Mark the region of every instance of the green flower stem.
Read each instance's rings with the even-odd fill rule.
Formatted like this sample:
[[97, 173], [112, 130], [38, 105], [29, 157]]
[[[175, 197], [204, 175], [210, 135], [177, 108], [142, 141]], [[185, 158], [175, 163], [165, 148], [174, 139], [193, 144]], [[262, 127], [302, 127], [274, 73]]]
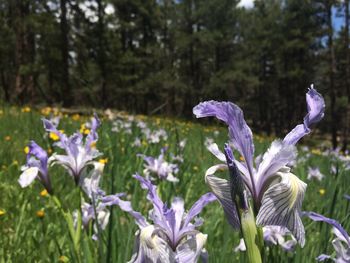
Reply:
[[66, 222], [68, 227], [70, 237], [73, 243], [74, 251], [75, 254], [77, 259], [77, 262], [80, 263], [82, 262], [80, 252], [80, 246], [81, 226], [82, 222], [81, 215], [81, 210], [79, 207], [78, 212], [78, 220], [77, 229], [74, 228], [74, 224], [72, 214], [69, 212], [65, 212], [58, 198], [54, 195], [50, 195], [51, 199], [59, 210]]
[[254, 213], [253, 212], [251, 208], [246, 209], [248, 210], [244, 210], [240, 209], [241, 229], [245, 243], [248, 260], [249, 263], [261, 263], [262, 261], [261, 254], [260, 250], [263, 248], [263, 244], [261, 238], [261, 236], [262, 230], [257, 228], [255, 221]]

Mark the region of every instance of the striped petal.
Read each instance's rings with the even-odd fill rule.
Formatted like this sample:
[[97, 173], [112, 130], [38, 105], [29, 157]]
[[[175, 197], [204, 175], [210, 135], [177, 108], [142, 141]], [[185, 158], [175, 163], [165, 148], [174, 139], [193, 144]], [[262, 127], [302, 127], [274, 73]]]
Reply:
[[130, 259], [129, 263], [145, 263], [143, 262], [156, 263], [160, 262], [169, 263], [175, 263], [175, 254], [169, 246], [166, 241], [161, 238], [156, 234], [157, 230], [153, 225], [150, 225], [141, 229], [137, 237], [135, 246], [135, 250], [131, 260]]
[[197, 233], [196, 235], [188, 239], [177, 247], [176, 252], [176, 262], [179, 263], [196, 263], [201, 255], [202, 251], [207, 239], [207, 235], [201, 233]]
[[238, 229], [240, 227], [240, 223], [235, 204], [233, 202], [231, 196], [231, 192], [229, 182], [225, 179], [219, 178], [213, 175], [216, 171], [223, 168], [227, 169], [227, 165], [217, 165], [208, 169], [205, 178], [207, 184], [222, 206], [226, 215], [228, 221], [234, 229]]
[[270, 147], [263, 156], [256, 175], [257, 185], [257, 192], [259, 193], [267, 185], [265, 185], [268, 181], [270, 177], [275, 175], [278, 171], [289, 163], [295, 160], [296, 156], [296, 149], [294, 145], [283, 144], [280, 140], [276, 140], [272, 142]]
[[300, 218], [300, 210], [306, 188], [306, 184], [299, 179], [293, 174], [287, 170], [276, 173], [276, 177], [277, 177], [264, 194], [262, 201], [262, 204], [257, 217], [257, 224], [263, 226], [272, 225], [286, 227], [294, 236], [301, 245], [304, 246], [305, 240], [305, 234], [304, 227]]

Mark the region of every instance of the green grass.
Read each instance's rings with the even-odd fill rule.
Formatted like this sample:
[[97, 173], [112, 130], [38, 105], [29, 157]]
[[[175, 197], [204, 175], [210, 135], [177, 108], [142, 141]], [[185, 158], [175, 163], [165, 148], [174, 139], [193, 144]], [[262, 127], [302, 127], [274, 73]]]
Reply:
[[[39, 193], [44, 189], [38, 181], [28, 188], [21, 189], [17, 181], [20, 174], [20, 166], [25, 163], [24, 146], [32, 139], [45, 148], [52, 148], [52, 143], [45, 134], [38, 111], [23, 112], [16, 108], [4, 107], [0, 113], [0, 209], [7, 213], [0, 216], [0, 262], [58, 262], [62, 255], [74, 262], [73, 250], [64, 220], [48, 197], [41, 197]], [[143, 160], [135, 155], [141, 153], [158, 157], [161, 147], [168, 146], [168, 154], [179, 152], [178, 141], [187, 138], [187, 144], [184, 151], [184, 161], [177, 176], [181, 182], [174, 184], [164, 181], [159, 184], [162, 200], [169, 202], [176, 196], [184, 197], [187, 210], [203, 194], [209, 191], [203, 179], [206, 169], [217, 163], [214, 157], [205, 148], [204, 143], [205, 137], [212, 137], [221, 146], [227, 139], [227, 129], [222, 126], [201, 126], [199, 121], [192, 123], [172, 119], [146, 118], [145, 120], [150, 127], [167, 129], [169, 137], [167, 141], [156, 144], [145, 144], [138, 148], [130, 146], [135, 138], [140, 135], [140, 128], [132, 127], [132, 134], [111, 132], [112, 123], [104, 118], [99, 134], [98, 148], [108, 160], [102, 180], [102, 188], [109, 194], [123, 191], [132, 202], [134, 209], [146, 215], [150, 205], [146, 199], [146, 193], [132, 176], [136, 171], [142, 174]], [[313, 154], [305, 163], [296, 167], [293, 173], [309, 184], [303, 204], [303, 210], [317, 212], [340, 221], [346, 230], [350, 230], [349, 211], [349, 202], [342, 197], [349, 192], [349, 174], [340, 167], [338, 175], [330, 174], [330, 166], [337, 163], [328, 157]], [[90, 252], [101, 262], [127, 262], [131, 257], [135, 233], [137, 229], [132, 218], [115, 206], [111, 212], [110, 224], [103, 233], [103, 238], [99, 242], [91, 241], [86, 238], [81, 248], [86, 253]], [[207, 206], [201, 214], [204, 222], [199, 231], [208, 235], [206, 247], [209, 253], [210, 262], [246, 262], [245, 253], [234, 253], [233, 248], [239, 244], [239, 234], [233, 231], [224, 218], [223, 212], [219, 204], [215, 202]], [[266, 249], [265, 262], [315, 262], [315, 257], [322, 253], [333, 254], [331, 227], [325, 224], [313, 222], [305, 217], [303, 220], [306, 231], [306, 244], [304, 248], [298, 247], [294, 253], [286, 253], [279, 247], [270, 247]], [[73, 180], [60, 167], [52, 167], [50, 173], [55, 193], [59, 196], [64, 207], [73, 211], [79, 204]], [[70, 116], [62, 117], [59, 127], [69, 134], [77, 129], [88, 119], [83, 117], [74, 122]], [[318, 167], [327, 176], [321, 181], [306, 181], [307, 169], [309, 165]], [[260, 138], [256, 143], [256, 155], [262, 153], [268, 148], [271, 138]], [[36, 212], [40, 210], [45, 210], [44, 218], [38, 218]], [[312, 142], [312, 134], [303, 141]], [[319, 193], [319, 189], [325, 189], [324, 196]], [[214, 130], [219, 131], [219, 135], [215, 138]]]

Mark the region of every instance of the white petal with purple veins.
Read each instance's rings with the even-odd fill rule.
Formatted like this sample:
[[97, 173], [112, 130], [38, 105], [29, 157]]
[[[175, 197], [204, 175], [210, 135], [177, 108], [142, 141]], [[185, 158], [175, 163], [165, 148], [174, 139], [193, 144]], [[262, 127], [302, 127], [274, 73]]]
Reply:
[[303, 247], [305, 240], [305, 234], [304, 227], [300, 218], [300, 210], [306, 188], [306, 184], [291, 173], [280, 172], [275, 175], [280, 178], [276, 178], [277, 181], [272, 183], [272, 184], [266, 191], [263, 197], [261, 207], [257, 216], [257, 224], [262, 226], [273, 225], [286, 227], [294, 236]]

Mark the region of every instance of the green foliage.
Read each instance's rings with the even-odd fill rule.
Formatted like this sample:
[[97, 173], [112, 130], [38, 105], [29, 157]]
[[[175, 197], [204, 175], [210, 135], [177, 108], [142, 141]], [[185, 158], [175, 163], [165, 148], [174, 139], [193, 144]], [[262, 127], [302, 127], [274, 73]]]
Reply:
[[[4, 107], [0, 116], [1, 127], [0, 137], [0, 209], [6, 213], [0, 216], [0, 262], [68, 262], [74, 262], [74, 252], [66, 223], [57, 207], [48, 196], [42, 197], [39, 193], [44, 189], [37, 180], [30, 188], [21, 189], [17, 181], [21, 172], [20, 167], [25, 161], [24, 147], [30, 139], [35, 139], [40, 145], [51, 149], [52, 143], [43, 132], [40, 115], [35, 112], [21, 112], [15, 108]], [[219, 125], [213, 126], [204, 126], [175, 119], [141, 117], [151, 128], [165, 128], [169, 136], [167, 141], [153, 145], [146, 142], [139, 148], [130, 146], [141, 131], [133, 126], [131, 135], [122, 131], [117, 133], [111, 131], [112, 123], [104, 118], [99, 134], [98, 148], [108, 160], [102, 180], [102, 188], [108, 193], [125, 192], [132, 202], [134, 209], [146, 215], [150, 205], [146, 200], [146, 193], [131, 176], [136, 172], [142, 173], [143, 167], [142, 158], [136, 156], [137, 153], [156, 156], [162, 147], [169, 146], [168, 154], [178, 152], [178, 141], [187, 138], [187, 144], [184, 151], [184, 162], [180, 165], [179, 183], [160, 182], [160, 192], [162, 199], [169, 203], [175, 195], [183, 197], [187, 209], [203, 194], [209, 191], [204, 181], [205, 170], [217, 162], [204, 146], [205, 137], [213, 137], [220, 146], [227, 140], [227, 130]], [[350, 231], [349, 212], [349, 202], [342, 196], [348, 193], [349, 173], [336, 161], [327, 156], [319, 155], [323, 151], [313, 146], [306, 152], [299, 151], [299, 156], [312, 155], [292, 170], [300, 179], [308, 183], [303, 210], [308, 211], [315, 211], [340, 221], [346, 230]], [[85, 258], [90, 252], [94, 262], [125, 262], [131, 258], [135, 232], [137, 228], [132, 218], [116, 207], [112, 209], [110, 223], [99, 242], [89, 240], [85, 235], [80, 248]], [[234, 253], [232, 249], [238, 245], [240, 236], [228, 225], [219, 203], [213, 203], [204, 209], [201, 215], [205, 222], [199, 230], [208, 235], [207, 247], [211, 262], [247, 262], [243, 252]], [[299, 248], [293, 253], [284, 252], [280, 247], [268, 247], [264, 256], [264, 262], [305, 262], [306, 257], [310, 263], [321, 253], [332, 253], [333, 249], [331, 244], [332, 236], [331, 229], [328, 225], [312, 222], [304, 217], [303, 221], [306, 229], [306, 244], [304, 248]], [[62, 168], [50, 169], [53, 187], [65, 209], [73, 210], [79, 206], [79, 198], [72, 179]], [[60, 126], [68, 134], [78, 129], [88, 118], [82, 117], [75, 121], [70, 115], [62, 118]], [[322, 181], [306, 180], [308, 166], [319, 167], [325, 177]], [[262, 153], [268, 148], [272, 138], [256, 136], [256, 155]], [[305, 141], [312, 142], [315, 146], [320, 144], [309, 136]], [[336, 175], [330, 172], [332, 164], [338, 168]], [[44, 218], [37, 217], [37, 211], [44, 211]], [[215, 137], [214, 131], [218, 131], [219, 135]]]

